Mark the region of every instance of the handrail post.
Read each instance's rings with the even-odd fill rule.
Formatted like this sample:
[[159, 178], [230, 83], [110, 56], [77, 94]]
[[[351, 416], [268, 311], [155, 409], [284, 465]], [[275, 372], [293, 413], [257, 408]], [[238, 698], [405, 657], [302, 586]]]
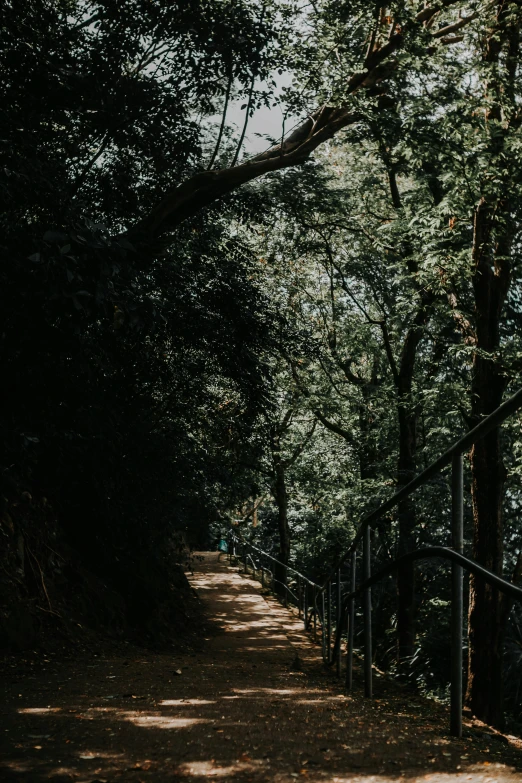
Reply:
[[288, 582], [288, 578], [287, 567], [285, 563], [284, 567], [283, 576], [283, 585], [284, 589], [283, 596], [283, 605], [288, 608], [288, 588], [287, 586]]
[[302, 614], [302, 581], [300, 576], [297, 577], [298, 589], [298, 618], [301, 618]]
[[305, 580], [303, 587], [304, 594], [303, 601], [303, 610], [304, 630], [307, 630], [308, 606], [308, 584]]
[[[372, 636], [371, 613], [371, 587], [366, 587], [363, 592], [364, 635], [364, 664], [365, 686], [365, 697], [372, 698]], [[370, 546], [370, 526], [368, 525], [364, 529], [363, 544], [363, 581], [370, 579], [371, 573]]]
[[332, 657], [331, 643], [332, 623], [332, 583], [329, 579], [327, 589], [327, 661], [331, 663]]
[[313, 635], [314, 641], [317, 641], [317, 589], [314, 583], [313, 590]]
[[[348, 611], [348, 627], [347, 650], [346, 688], [351, 691], [353, 682], [353, 659], [354, 637], [355, 605], [355, 601], [353, 597], [349, 600]], [[351, 555], [350, 578], [350, 593], [355, 592], [356, 582], [356, 551], [353, 551]]]
[[337, 583], [336, 606], [336, 640], [338, 637], [339, 641], [337, 646], [336, 661], [336, 672], [338, 678], [341, 674], [341, 641], [340, 637], [342, 633], [343, 619], [341, 609], [342, 594], [341, 577], [341, 569], [340, 566], [337, 570]]
[[323, 660], [328, 660], [326, 656], [326, 602], [325, 591], [321, 589], [321, 646], [323, 649]]
[[245, 541], [243, 544], [243, 553], [244, 571], [245, 576], [247, 573], [247, 546]]
[[[450, 733], [458, 737], [462, 737], [462, 666], [463, 662], [462, 649], [463, 603], [463, 571], [462, 566], [452, 562], [452, 595], [451, 618], [451, 695], [450, 718]], [[452, 548], [459, 553], [463, 554], [463, 461], [462, 454], [454, 454], [452, 462], [452, 478], [451, 482], [452, 498], [452, 514], [451, 518]]]

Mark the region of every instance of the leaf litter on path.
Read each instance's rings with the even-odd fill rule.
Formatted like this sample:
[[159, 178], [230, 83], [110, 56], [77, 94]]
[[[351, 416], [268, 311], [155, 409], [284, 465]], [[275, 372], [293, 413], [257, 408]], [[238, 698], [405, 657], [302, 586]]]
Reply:
[[[284, 783], [300, 777], [314, 783], [370, 783], [396, 783], [401, 780], [437, 783], [520, 783], [522, 776], [521, 742], [515, 738], [498, 739], [486, 728], [468, 720], [463, 740], [448, 737], [447, 709], [411, 694], [382, 677], [375, 679], [376, 700], [365, 701], [360, 680], [349, 695], [343, 692], [342, 684], [322, 664], [320, 649], [302, 631], [301, 621], [269, 596], [262, 595], [258, 585], [210, 555], [203, 555], [190, 579], [211, 617], [227, 629], [227, 634], [215, 632], [196, 656], [141, 651], [128, 645], [116, 652], [107, 650], [93, 660], [92, 654], [59, 663], [53, 671], [31, 669], [33, 680], [16, 683], [11, 665], [3, 673], [5, 700], [0, 720], [0, 779], [39, 783], [48, 780], [115, 781], [153, 783], [214, 778], [232, 783]], [[121, 692], [114, 695], [114, 681], [121, 683]], [[289, 668], [298, 657], [300, 671]], [[27, 740], [42, 742], [27, 748]]]

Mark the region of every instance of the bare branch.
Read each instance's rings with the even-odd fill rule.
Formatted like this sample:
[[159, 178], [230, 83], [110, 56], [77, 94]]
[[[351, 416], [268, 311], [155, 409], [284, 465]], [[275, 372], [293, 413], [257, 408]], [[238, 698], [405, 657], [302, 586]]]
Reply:
[[323, 425], [327, 429], [333, 432], [349, 442], [354, 446], [354, 441], [353, 434], [339, 425], [331, 421], [318, 410], [314, 409], [312, 412]]
[[455, 4], [460, 0], [441, 0], [443, 1], [436, 4], [423, 9], [416, 15], [416, 22], [429, 22], [434, 15], [438, 13], [445, 8]]
[[265, 499], [267, 495], [262, 495], [256, 500], [253, 505], [244, 515], [240, 521], [240, 524], [246, 522], [249, 517], [254, 515]]
[[459, 35], [461, 36], [447, 37], [439, 39], [441, 44], [445, 46], [446, 46], [462, 42], [464, 39], [464, 35]]
[[296, 448], [293, 453], [291, 457], [283, 462], [284, 468], [286, 469], [292, 466], [297, 460], [301, 455], [310, 441], [315, 431], [316, 427], [317, 421], [314, 420], [311, 428], [302, 441]]
[[76, 32], [89, 26], [97, 21], [104, 19], [106, 15], [101, 10], [89, 18], [88, 19], [72, 28], [71, 32]]
[[440, 29], [433, 33], [433, 38], [443, 38], [448, 35], [455, 32], [465, 26], [478, 17], [478, 13], [474, 12], [470, 16], [462, 17], [459, 21], [452, 24], [446, 26]]

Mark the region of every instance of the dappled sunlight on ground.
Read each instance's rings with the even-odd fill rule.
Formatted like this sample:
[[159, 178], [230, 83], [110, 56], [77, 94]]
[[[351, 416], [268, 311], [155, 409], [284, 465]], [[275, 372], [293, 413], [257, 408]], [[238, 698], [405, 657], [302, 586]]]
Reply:
[[182, 777], [202, 777], [231, 778], [241, 772], [253, 770], [256, 765], [248, 762], [236, 762], [235, 764], [226, 766], [218, 766], [215, 762], [209, 761], [194, 761], [192, 762], [186, 762], [178, 766], [175, 773]]
[[85, 760], [103, 759], [112, 761], [122, 759], [124, 754], [95, 750], [83, 749], [82, 751], [76, 754], [80, 759]]
[[189, 707], [213, 704], [216, 702], [211, 700], [201, 699], [180, 699], [174, 700], [163, 700], [159, 702], [158, 706], [163, 706], [180, 707], [185, 706]]
[[73, 780], [77, 774], [76, 769], [72, 767], [62, 766], [58, 766], [50, 769], [49, 779], [54, 780], [58, 783], [61, 781]]
[[237, 694], [240, 694], [250, 696], [254, 694], [257, 694], [262, 697], [266, 697], [267, 695], [290, 696], [300, 692], [295, 689], [285, 689], [263, 688], [258, 688], [238, 689], [232, 688], [232, 691]]
[[203, 723], [208, 723], [209, 721], [205, 719], [193, 718], [184, 718], [163, 716], [160, 714], [140, 714], [127, 712], [120, 715], [122, 719], [127, 720], [137, 726], [149, 727], [167, 729], [179, 729]]
[[[192, 582], [219, 626], [203, 652], [182, 656], [161, 655], [131, 648], [119, 657], [93, 658], [43, 669], [38, 676], [5, 681], [6, 696], [0, 722], [0, 782], [109, 783], [169, 783], [215, 779], [237, 783], [291, 783], [297, 779], [318, 783], [487, 783], [522, 783], [520, 752], [516, 740], [486, 738], [470, 724], [462, 741], [447, 736], [447, 713], [443, 707], [410, 695], [381, 678], [376, 685], [376, 699], [370, 702], [362, 697], [360, 683], [349, 696], [321, 662], [319, 650], [303, 632], [297, 617], [260, 592], [259, 586], [210, 554], [196, 568]], [[298, 649], [304, 671], [291, 669]]]

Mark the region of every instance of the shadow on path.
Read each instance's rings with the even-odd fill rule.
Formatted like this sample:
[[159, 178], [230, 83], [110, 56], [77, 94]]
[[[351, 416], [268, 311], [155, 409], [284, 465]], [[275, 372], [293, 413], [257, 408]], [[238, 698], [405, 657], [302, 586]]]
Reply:
[[[289, 783], [297, 779], [338, 783], [390, 783], [394, 781], [429, 781], [433, 783], [511, 783], [522, 780], [522, 755], [519, 741], [493, 738], [468, 725], [466, 738], [459, 740], [447, 736], [447, 711], [439, 705], [410, 695], [381, 678], [376, 682], [376, 699], [365, 701], [359, 688], [347, 696], [339, 683], [322, 665], [319, 648], [302, 633], [302, 624], [272, 598], [262, 596], [259, 583], [240, 575], [215, 553], [201, 553], [191, 581], [218, 627], [200, 654], [170, 657], [128, 647], [128, 654], [89, 657], [59, 665], [49, 659], [4, 683], [6, 696], [0, 717], [0, 781], [44, 781], [90, 783], [120, 781], [160, 783], [214, 779], [242, 783]], [[301, 672], [292, 668], [297, 649], [303, 664]]]

